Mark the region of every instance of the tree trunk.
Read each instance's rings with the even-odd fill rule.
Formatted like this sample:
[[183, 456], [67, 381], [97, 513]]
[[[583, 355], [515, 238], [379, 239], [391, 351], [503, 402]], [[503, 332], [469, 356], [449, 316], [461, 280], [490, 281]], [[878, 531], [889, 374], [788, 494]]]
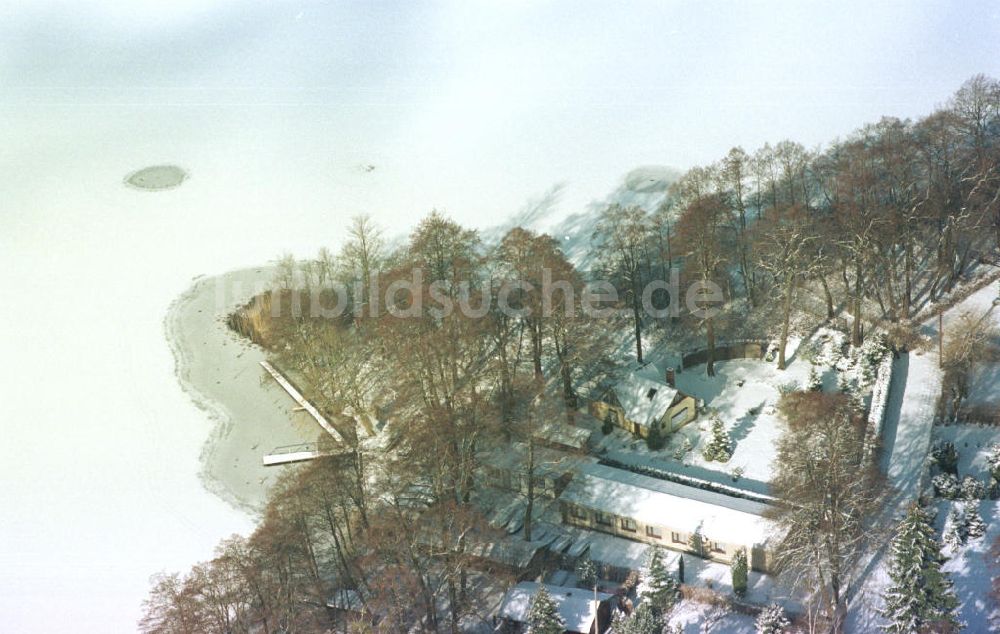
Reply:
[[790, 317], [795, 287], [796, 279], [795, 274], [791, 273], [786, 276], [785, 288], [786, 288], [784, 300], [782, 328], [778, 354], [778, 362], [777, 366], [780, 371], [786, 369], [786, 351], [790, 325]]
[[535, 377], [540, 379], [543, 375], [542, 364], [542, 335], [539, 323], [536, 321], [529, 326], [532, 349], [532, 358]]
[[633, 284], [632, 301], [634, 328], [636, 343], [636, 347], [637, 359], [639, 363], [643, 362], [641, 331], [640, 297], [637, 290]]
[[852, 326], [852, 346], [860, 346], [862, 341], [861, 324], [861, 319], [863, 296], [863, 285], [862, 272], [860, 262], [856, 266], [855, 273], [854, 310], [854, 318]]
[[706, 325], [707, 347], [707, 363], [706, 372], [708, 376], [715, 376], [714, 366], [715, 354], [715, 343], [714, 322], [713, 318], [706, 318]]
[[824, 293], [826, 303], [827, 317], [828, 320], [833, 319], [835, 314], [834, 309], [833, 297], [826, 279], [825, 275], [821, 274], [818, 276]]

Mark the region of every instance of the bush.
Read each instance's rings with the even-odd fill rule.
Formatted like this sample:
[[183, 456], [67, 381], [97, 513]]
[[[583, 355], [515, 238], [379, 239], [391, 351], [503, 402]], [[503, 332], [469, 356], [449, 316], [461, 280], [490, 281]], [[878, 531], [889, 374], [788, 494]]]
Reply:
[[986, 488], [985, 484], [972, 476], [966, 475], [961, 482], [960, 491], [961, 497], [966, 500], [971, 500], [976, 501], [986, 498]]
[[785, 615], [783, 608], [777, 604], [770, 604], [762, 610], [755, 622], [756, 630], [757, 634], [782, 634], [788, 630], [792, 625]]
[[601, 428], [602, 434], [606, 435], [610, 434], [613, 430], [615, 425], [612, 418], [612, 414], [610, 412], [604, 419]]
[[932, 485], [937, 496], [946, 499], [954, 500], [960, 498], [961, 489], [957, 477], [950, 473], [944, 473], [936, 475], [932, 479]]
[[953, 443], [947, 441], [936, 444], [932, 450], [932, 456], [936, 464], [941, 471], [949, 474], [958, 475], [957, 464], [958, 466], [958, 452]]

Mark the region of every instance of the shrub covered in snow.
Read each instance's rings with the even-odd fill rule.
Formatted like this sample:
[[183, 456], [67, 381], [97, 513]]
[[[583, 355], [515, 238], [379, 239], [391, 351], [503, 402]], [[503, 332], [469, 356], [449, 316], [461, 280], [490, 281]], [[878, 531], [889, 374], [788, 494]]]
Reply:
[[986, 498], [986, 487], [983, 482], [967, 474], [961, 482], [961, 497], [966, 500], [979, 500]]
[[755, 622], [756, 630], [757, 634], [783, 634], [788, 631], [791, 626], [789, 619], [785, 615], [784, 609], [780, 605], [772, 603], [763, 609], [760, 613]]
[[733, 481], [737, 482], [741, 479], [745, 472], [745, 469], [741, 466], [737, 466], [731, 470], [731, 476]]
[[932, 485], [937, 496], [946, 499], [954, 500], [960, 497], [961, 491], [958, 479], [953, 473], [943, 473], [937, 475], [932, 478]]
[[693, 445], [690, 439], [686, 436], [684, 436], [683, 440], [680, 445], [680, 446], [676, 448], [673, 454], [674, 459], [679, 460], [683, 460], [686, 454], [693, 450]]

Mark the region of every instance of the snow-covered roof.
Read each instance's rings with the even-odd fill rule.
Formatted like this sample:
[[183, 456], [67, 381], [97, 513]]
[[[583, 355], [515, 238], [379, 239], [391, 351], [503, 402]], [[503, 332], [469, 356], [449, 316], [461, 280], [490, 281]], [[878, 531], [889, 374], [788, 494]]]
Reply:
[[[632, 570], [640, 570], [647, 565], [653, 545], [595, 532], [589, 532], [587, 539], [589, 543], [588, 556], [594, 562]], [[670, 567], [678, 555], [664, 551], [666, 562]]]
[[572, 426], [563, 422], [551, 422], [544, 425], [535, 433], [535, 437], [539, 439], [553, 444], [557, 444], [577, 449], [585, 449], [592, 434], [591, 430], [581, 427]]
[[641, 425], [646, 426], [661, 419], [677, 397], [679, 390], [652, 378], [643, 373], [635, 371], [625, 375], [613, 388], [616, 397], [623, 410], [626, 419]]
[[[527, 622], [531, 601], [542, 585], [551, 596], [569, 632], [589, 633], [596, 615], [593, 599], [594, 593], [590, 590], [558, 586], [533, 582], [521, 582], [507, 591], [498, 609], [497, 616], [523, 623]], [[612, 596], [598, 592], [598, 600], [603, 602]]]
[[765, 544], [775, 528], [773, 522], [761, 516], [768, 507], [761, 503], [708, 491], [601, 465], [581, 465], [577, 474], [560, 497], [561, 500], [649, 524], [691, 533], [699, 532], [707, 539], [742, 545]]

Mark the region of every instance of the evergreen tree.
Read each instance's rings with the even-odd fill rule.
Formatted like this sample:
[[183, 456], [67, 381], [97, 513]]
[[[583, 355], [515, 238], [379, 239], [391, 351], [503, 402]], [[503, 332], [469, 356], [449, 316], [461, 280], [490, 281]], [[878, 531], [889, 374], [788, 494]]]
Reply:
[[665, 444], [665, 438], [661, 428], [661, 424], [656, 423], [656, 424], [651, 425], [646, 439], [647, 447], [652, 451], [657, 451], [663, 448]]
[[808, 374], [806, 386], [808, 390], [817, 392], [822, 390], [822, 377], [818, 372], [815, 365], [812, 365]]
[[534, 597], [532, 598], [528, 618], [528, 629], [527, 634], [562, 634], [565, 630], [565, 624], [558, 612], [556, 604], [544, 586], [540, 586]]
[[885, 605], [882, 614], [890, 622], [882, 629], [893, 634], [908, 634], [919, 631], [932, 624], [936, 627], [942, 624], [958, 627], [956, 612], [958, 601], [953, 592], [951, 581], [940, 569], [942, 558], [939, 547], [934, 538], [934, 530], [926, 513], [914, 504], [898, 526], [892, 544], [892, 556], [889, 573], [891, 584], [884, 594]]
[[610, 435], [614, 429], [615, 425], [614, 413], [609, 409], [606, 413], [602, 422], [601, 430], [604, 435]]
[[745, 596], [748, 586], [748, 565], [746, 549], [741, 547], [734, 555], [731, 564], [731, 569], [733, 589], [736, 596], [741, 598]]
[[708, 445], [703, 452], [703, 457], [709, 461], [727, 462], [731, 458], [732, 448], [731, 439], [721, 420], [717, 419], [713, 419], [711, 437]]
[[685, 568], [684, 559], [683, 555], [680, 555], [678, 563], [678, 580], [682, 585], [685, 581]]
[[643, 575], [643, 580], [639, 590], [645, 602], [649, 603], [654, 615], [660, 618], [664, 617], [673, 608], [679, 597], [679, 584], [672, 576], [667, 569], [662, 548], [654, 547], [651, 553], [649, 562]]
[[987, 454], [987, 463], [989, 466], [990, 473], [993, 480], [1000, 481], [1000, 443], [993, 443], [990, 447]]
[[986, 532], [986, 527], [980, 515], [978, 502], [966, 502], [964, 512], [964, 531], [968, 539], [977, 539], [983, 537]]
[[763, 609], [755, 621], [756, 630], [757, 634], [783, 634], [790, 628], [791, 624], [789, 620], [785, 615], [784, 609], [780, 605], [772, 603]]
[[575, 571], [580, 583], [587, 588], [592, 588], [596, 586], [597, 582], [597, 570], [595, 564], [587, 555], [578, 560]]
[[663, 630], [663, 621], [657, 617], [648, 602], [642, 602], [628, 617], [622, 611], [617, 611], [612, 619], [612, 631], [616, 634], [660, 634]]
[[943, 536], [943, 545], [948, 548], [954, 554], [966, 542], [967, 536], [965, 532], [965, 519], [957, 505], [953, 505], [949, 513], [947, 518]]

